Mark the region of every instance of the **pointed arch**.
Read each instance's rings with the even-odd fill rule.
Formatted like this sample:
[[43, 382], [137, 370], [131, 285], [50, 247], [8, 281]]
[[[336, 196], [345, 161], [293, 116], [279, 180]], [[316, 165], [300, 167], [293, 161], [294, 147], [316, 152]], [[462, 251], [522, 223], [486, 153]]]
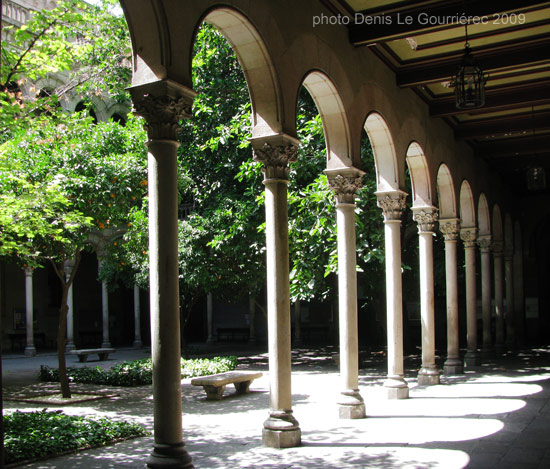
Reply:
[[201, 24], [205, 21], [215, 26], [226, 39], [235, 52], [242, 68], [248, 86], [252, 107], [253, 122], [252, 137], [259, 137], [282, 133], [282, 104], [279, 84], [273, 63], [264, 42], [256, 29], [247, 18], [235, 10], [225, 7], [220, 7], [209, 11], [202, 19]]
[[456, 193], [450, 171], [446, 164], [441, 164], [438, 171], [436, 182], [438, 198], [439, 215], [441, 219], [448, 218], [457, 218], [457, 212]]
[[479, 235], [491, 235], [491, 227], [489, 207], [485, 194], [481, 193], [479, 197], [478, 206], [478, 225]]
[[374, 157], [377, 182], [377, 191], [380, 192], [399, 190], [397, 158], [393, 139], [388, 126], [384, 118], [378, 112], [371, 112], [368, 116], [364, 124], [364, 128], [370, 141]]
[[312, 71], [307, 74], [302, 83], [313, 99], [319, 112], [323, 125], [327, 150], [327, 169], [333, 169], [352, 166], [351, 151], [351, 141], [348, 121], [341, 98], [333, 82], [327, 75], [320, 71]]
[[430, 177], [426, 157], [422, 148], [417, 142], [412, 142], [407, 149], [406, 160], [411, 179], [413, 207], [429, 206], [433, 205], [431, 185]]
[[493, 241], [498, 242], [503, 242], [503, 228], [501, 212], [500, 207], [496, 203], [493, 207], [492, 228], [492, 237]]

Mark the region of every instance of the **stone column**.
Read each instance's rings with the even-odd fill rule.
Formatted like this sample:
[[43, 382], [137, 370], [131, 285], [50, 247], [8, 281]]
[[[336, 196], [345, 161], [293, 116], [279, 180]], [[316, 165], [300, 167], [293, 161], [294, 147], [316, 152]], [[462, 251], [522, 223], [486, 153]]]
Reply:
[[301, 302], [302, 301], [298, 300], [295, 303], [294, 307], [295, 317], [295, 345], [300, 346], [302, 345], [301, 326]]
[[514, 302], [513, 271], [513, 246], [506, 244], [504, 252], [505, 276], [506, 302], [506, 314], [505, 318], [506, 326], [506, 345], [510, 348], [515, 346]]
[[24, 350], [25, 356], [31, 357], [36, 355], [36, 349], [34, 343], [34, 325], [33, 308], [34, 310], [33, 301], [33, 275], [34, 269], [27, 267], [24, 269], [25, 275], [25, 286], [26, 308], [26, 346]]
[[404, 377], [403, 332], [402, 287], [401, 256], [401, 217], [406, 206], [406, 198], [407, 194], [401, 191], [393, 192], [377, 192], [377, 204], [382, 209], [384, 217], [385, 251], [386, 279], [387, 337], [388, 371], [387, 378], [384, 383], [388, 399], [404, 399], [409, 397], [409, 389]]
[[177, 137], [180, 120], [191, 116], [191, 109], [194, 92], [172, 81], [163, 80], [130, 88], [136, 113], [145, 118], [148, 137], [149, 241], [150, 263], [150, 290], [151, 344], [153, 365], [154, 429], [154, 448], [147, 462], [148, 468], [190, 468], [194, 467], [182, 439], [181, 355], [178, 270], [178, 224]]
[[482, 311], [483, 339], [482, 354], [491, 355], [494, 351], [492, 341], [491, 293], [491, 267], [490, 263], [491, 241], [491, 235], [480, 235], [478, 238], [478, 244], [480, 248], [481, 256], [481, 277]]
[[249, 322], [250, 320], [249, 329], [249, 343], [254, 344], [256, 343], [256, 330], [255, 326], [256, 306], [256, 301], [255, 296], [249, 295]]
[[503, 269], [503, 245], [502, 241], [493, 241], [492, 246], [493, 255], [494, 277], [495, 317], [496, 315], [495, 334], [495, 346], [498, 351], [502, 351], [504, 348], [504, 339], [505, 335], [504, 324], [503, 286], [503, 277], [502, 273]]
[[439, 384], [440, 377], [440, 373], [435, 364], [435, 336], [434, 303], [433, 258], [433, 244], [434, 228], [437, 217], [437, 209], [434, 207], [413, 207], [414, 219], [418, 223], [419, 239], [420, 287], [421, 317], [422, 345], [422, 363], [421, 368], [418, 374], [418, 385], [432, 385]]
[[445, 251], [446, 284], [447, 316], [447, 356], [444, 366], [444, 370], [445, 374], [459, 374], [463, 373], [463, 363], [460, 358], [459, 345], [459, 326], [458, 303], [457, 255], [457, 242], [460, 222], [457, 218], [440, 220], [439, 225], [440, 231], [444, 235]]
[[[65, 347], [66, 351], [75, 350], [74, 335], [74, 299], [73, 294], [74, 280], [69, 288], [68, 293], [67, 306], [68, 304], [67, 323], [67, 342]], [[66, 260], [65, 263], [65, 273], [66, 281], [68, 281], [71, 275], [75, 260]]]
[[207, 339], [207, 343], [211, 343], [215, 342], [215, 339], [213, 333], [213, 298], [212, 293], [208, 293], [207, 296], [207, 331], [208, 335]]
[[136, 348], [142, 348], [141, 329], [141, 317], [140, 310], [141, 312], [140, 301], [140, 290], [138, 286], [134, 285], [133, 293], [134, 301], [134, 339], [133, 346]]
[[462, 228], [460, 232], [460, 237], [464, 244], [465, 254], [465, 272], [466, 294], [467, 350], [465, 357], [465, 365], [468, 367], [480, 365], [477, 344], [477, 317], [476, 294], [476, 251], [475, 251], [477, 235], [477, 230], [474, 226], [467, 228]]
[[[102, 339], [101, 348], [108, 348], [112, 347], [109, 336], [109, 309], [108, 292], [107, 283], [103, 281], [101, 284], [102, 296]], [[103, 254], [97, 251], [98, 259], [98, 271], [100, 272], [102, 268], [103, 260]]]
[[264, 423], [263, 434], [263, 442], [265, 446], [279, 448], [301, 446], [301, 431], [298, 423], [292, 413], [291, 374], [291, 335], [290, 312], [289, 272], [288, 219], [287, 190], [289, 163], [296, 161], [298, 140], [284, 135], [275, 136], [253, 139], [254, 159], [263, 163], [265, 194], [266, 234], [267, 302], [268, 326], [269, 373], [270, 383], [270, 407], [269, 416]]
[[513, 281], [514, 293], [513, 291], [514, 303], [514, 312], [516, 320], [515, 325], [516, 337], [517, 345], [522, 346], [525, 341], [525, 310], [523, 268], [522, 234], [520, 224], [516, 221], [514, 228], [514, 242], [513, 265], [513, 272], [514, 276]]
[[337, 230], [339, 325], [340, 358], [339, 363], [340, 368], [341, 390], [338, 400], [340, 418], [350, 419], [363, 418], [366, 414], [364, 402], [358, 388], [358, 374], [359, 370], [358, 353], [357, 283], [356, 262], [355, 196], [362, 183], [363, 172], [351, 167], [346, 169], [325, 171], [329, 179], [329, 184], [335, 195], [336, 202]]

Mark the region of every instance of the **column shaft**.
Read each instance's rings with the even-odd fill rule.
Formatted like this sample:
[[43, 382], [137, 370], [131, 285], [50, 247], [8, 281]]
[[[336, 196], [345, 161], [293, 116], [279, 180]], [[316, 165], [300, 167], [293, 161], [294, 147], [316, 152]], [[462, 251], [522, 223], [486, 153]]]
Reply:
[[36, 350], [34, 342], [34, 316], [33, 312], [34, 308], [33, 299], [33, 269], [29, 268], [25, 268], [25, 286], [26, 308], [26, 346], [24, 352], [25, 356], [36, 356]]
[[478, 241], [481, 253], [481, 279], [482, 301], [483, 344], [482, 353], [489, 354], [493, 352], [492, 335], [491, 299], [491, 276], [490, 253], [490, 237], [485, 235], [479, 237]]
[[102, 282], [102, 336], [102, 341], [101, 348], [110, 348], [111, 346], [109, 335], [109, 313], [108, 290], [106, 282]]
[[466, 312], [467, 332], [467, 351], [465, 357], [465, 365], [468, 367], [479, 365], [479, 357], [477, 349], [477, 325], [476, 284], [476, 258], [475, 243], [477, 236], [477, 229], [473, 228], [463, 228], [460, 232], [460, 237], [464, 243], [465, 255]]
[[505, 266], [505, 277], [506, 299], [506, 343], [508, 347], [513, 347], [515, 344], [514, 305], [513, 268], [512, 252], [505, 252], [504, 260]]
[[503, 287], [502, 264], [502, 253], [501, 249], [494, 249], [493, 253], [494, 275], [495, 317], [496, 315], [495, 334], [495, 342], [496, 348], [501, 350], [504, 346], [504, 336], [505, 338], [504, 322]]

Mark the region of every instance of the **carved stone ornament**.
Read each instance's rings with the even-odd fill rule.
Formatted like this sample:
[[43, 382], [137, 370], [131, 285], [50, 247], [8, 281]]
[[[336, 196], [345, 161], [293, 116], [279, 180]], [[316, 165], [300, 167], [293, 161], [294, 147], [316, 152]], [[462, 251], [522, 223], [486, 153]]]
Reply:
[[439, 220], [439, 228], [444, 237], [445, 241], [457, 241], [460, 227], [460, 222], [457, 220]]
[[355, 203], [355, 197], [356, 193], [362, 186], [362, 176], [345, 176], [338, 174], [333, 178], [329, 178], [329, 185], [335, 195], [337, 203], [347, 203], [351, 204]]
[[289, 163], [297, 162], [297, 146], [292, 144], [280, 145], [272, 145], [265, 142], [263, 146], [254, 150], [254, 160], [262, 162], [265, 166], [262, 170], [264, 173], [264, 180], [271, 179], [278, 179], [287, 180], [289, 172]]
[[436, 209], [429, 209], [425, 210], [421, 210], [414, 212], [413, 218], [417, 222], [418, 226], [419, 233], [428, 233], [434, 231], [435, 226], [438, 216]]
[[157, 140], [161, 139], [168, 140], [176, 140], [178, 131], [180, 127], [180, 122], [183, 118], [187, 118], [191, 117], [192, 109], [192, 100], [188, 97], [183, 96], [179, 97], [174, 97], [166, 95], [162, 96], [145, 95], [141, 98], [134, 101], [134, 105], [135, 113], [143, 117], [146, 121], [145, 128], [148, 134], [149, 140]]
[[481, 252], [489, 252], [491, 248], [491, 237], [486, 235], [483, 235], [479, 236], [478, 241], [477, 241], [480, 248]]
[[466, 229], [461, 229], [460, 233], [460, 237], [461, 239], [464, 243], [465, 248], [471, 248], [475, 247], [476, 243], [477, 235], [477, 229], [475, 228], [464, 228]]
[[385, 221], [400, 220], [403, 213], [406, 207], [406, 194], [398, 192], [394, 194], [389, 194], [378, 197], [377, 202], [378, 207], [382, 209]]

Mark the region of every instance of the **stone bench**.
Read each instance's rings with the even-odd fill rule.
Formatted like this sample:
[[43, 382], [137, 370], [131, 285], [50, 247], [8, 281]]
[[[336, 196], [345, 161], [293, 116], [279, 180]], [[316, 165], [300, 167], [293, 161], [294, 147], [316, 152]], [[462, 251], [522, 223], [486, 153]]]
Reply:
[[204, 389], [207, 395], [207, 400], [217, 400], [221, 399], [224, 391], [227, 384], [233, 383], [235, 386], [237, 394], [245, 394], [249, 392], [249, 386], [253, 380], [261, 377], [264, 374], [260, 372], [242, 371], [231, 371], [227, 372], [194, 378], [191, 380], [191, 384], [197, 386], [203, 386]]
[[88, 358], [88, 355], [93, 354], [98, 354], [99, 360], [103, 361], [107, 360], [110, 354], [115, 352], [115, 348], [97, 348], [95, 349], [88, 349], [72, 350], [68, 353], [78, 356], [79, 362], [86, 362]]

